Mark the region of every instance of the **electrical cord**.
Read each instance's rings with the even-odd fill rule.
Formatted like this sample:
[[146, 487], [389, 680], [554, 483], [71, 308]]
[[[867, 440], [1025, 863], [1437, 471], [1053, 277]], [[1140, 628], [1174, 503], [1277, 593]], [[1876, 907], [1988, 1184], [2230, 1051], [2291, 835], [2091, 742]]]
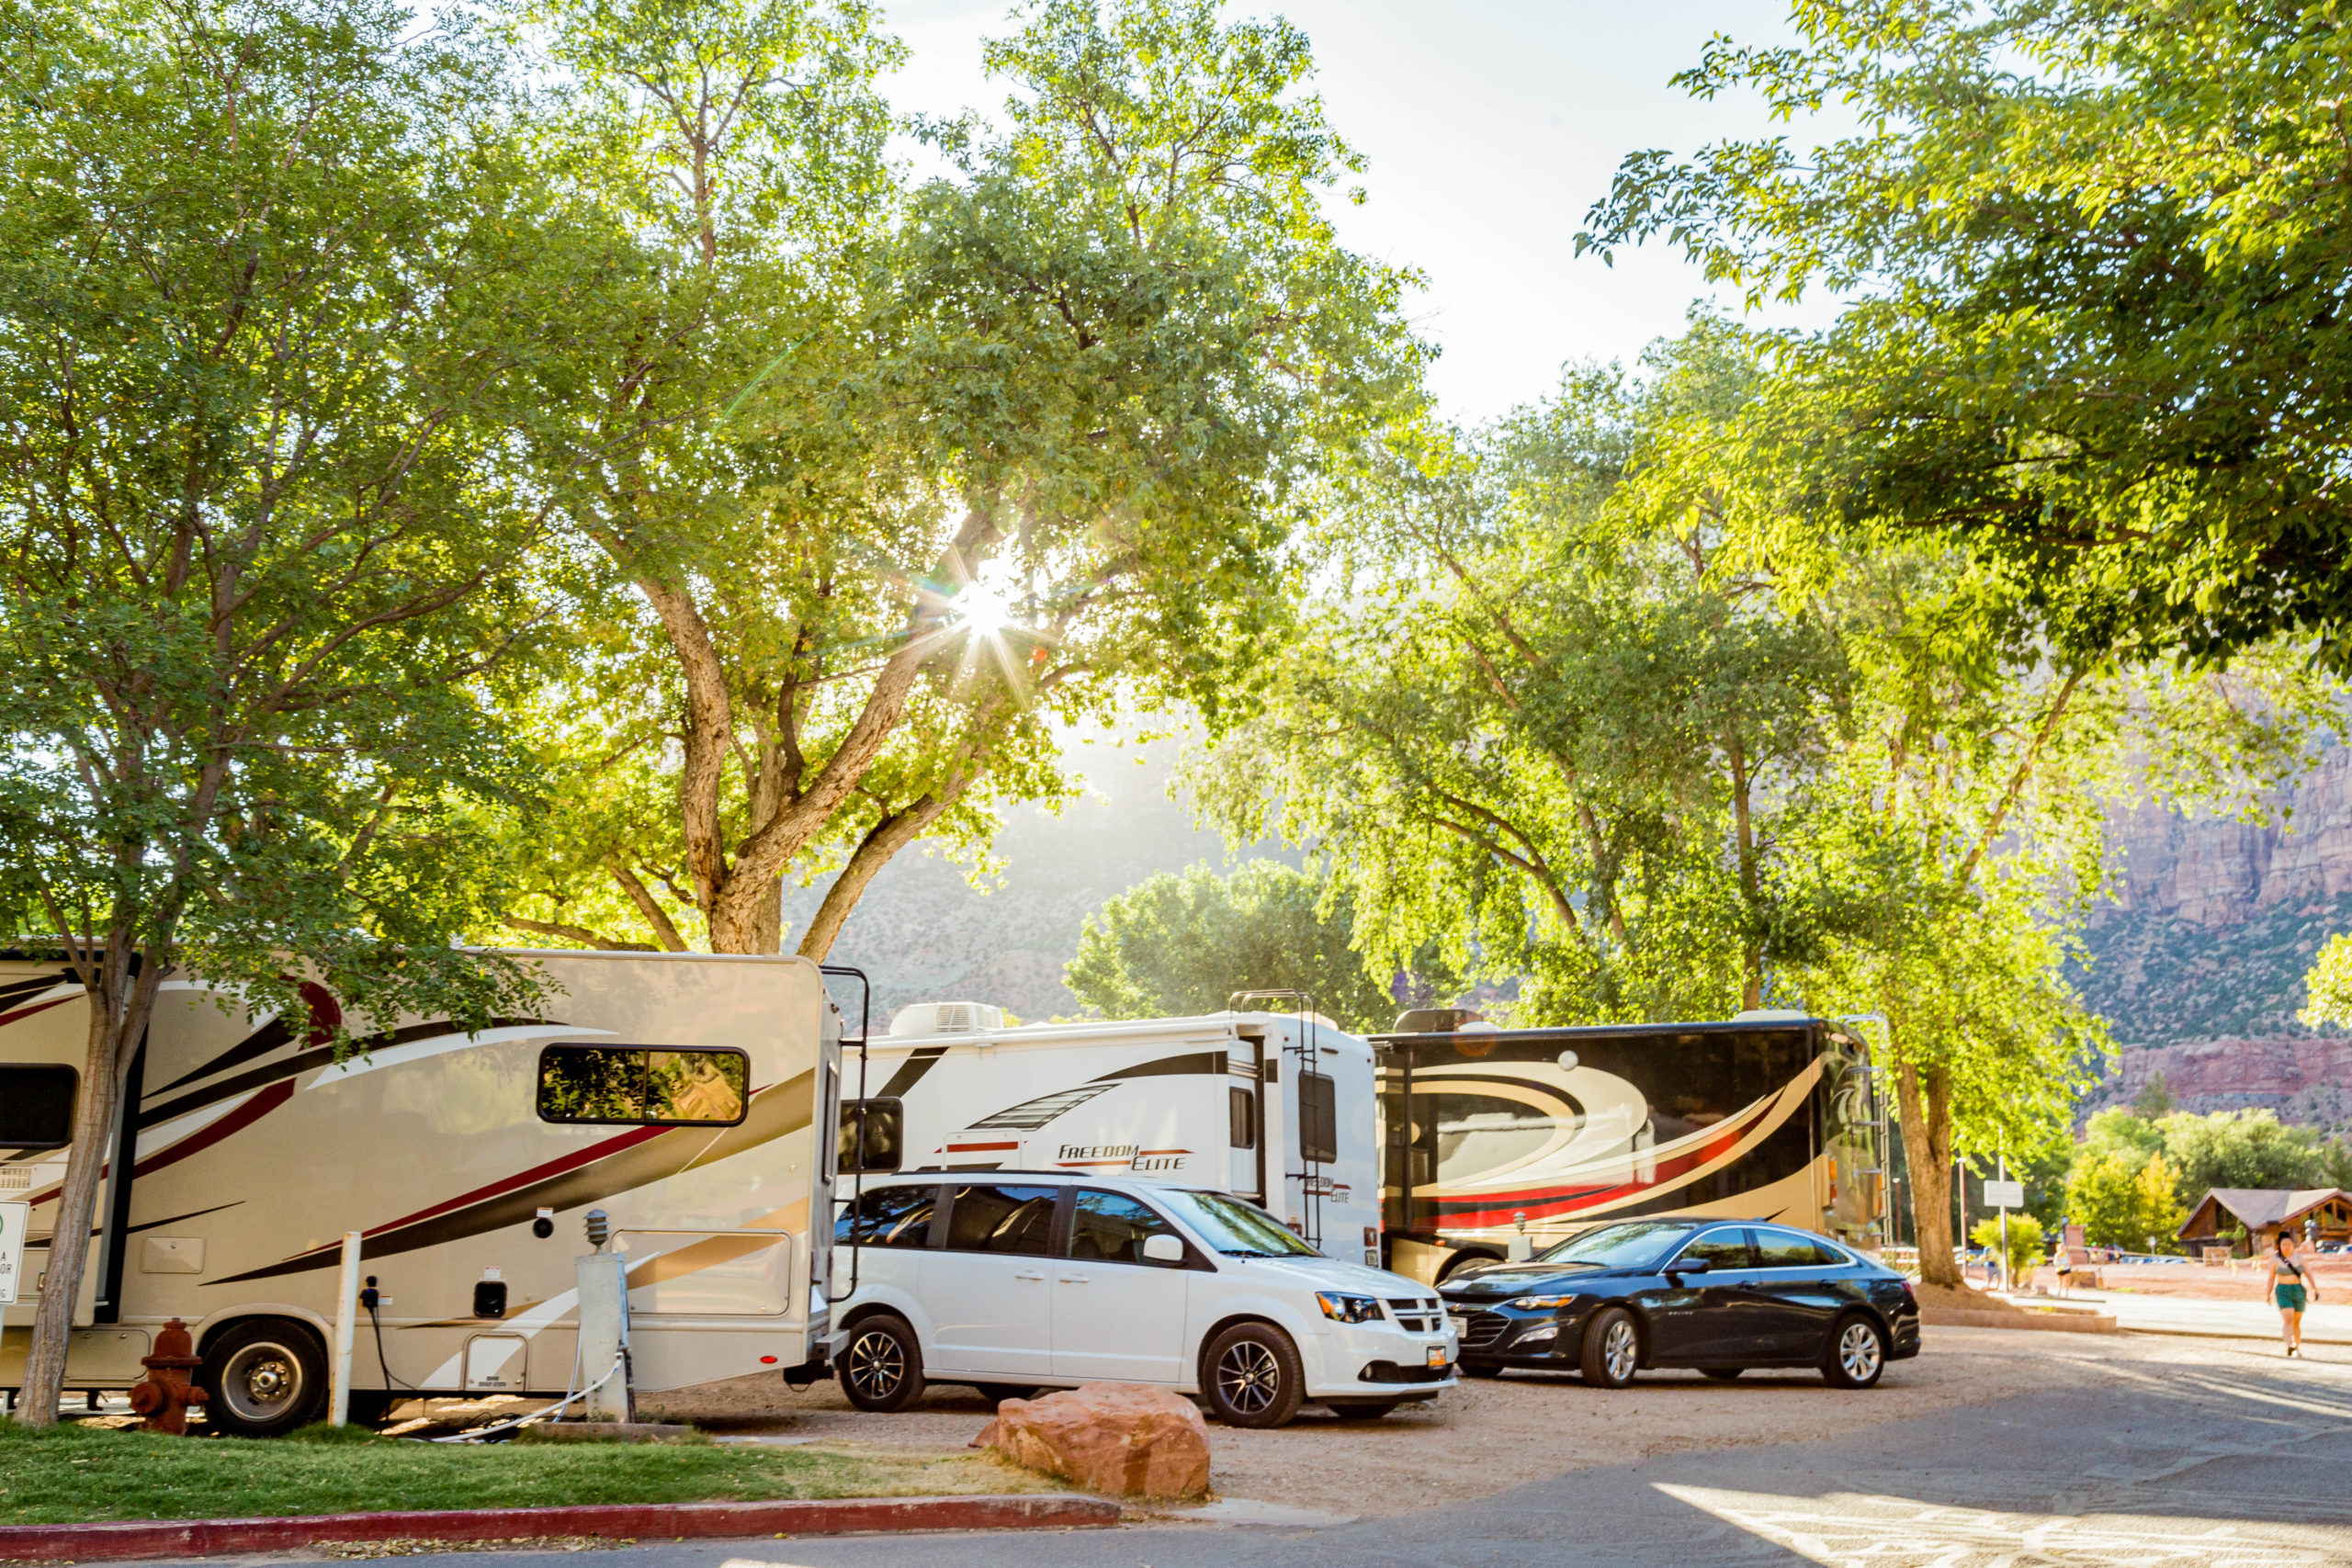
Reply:
[[379, 1371], [389, 1383], [394, 1383], [413, 1393], [423, 1393], [416, 1386], [390, 1372], [385, 1354], [379, 1308], [379, 1293], [372, 1280], [361, 1293], [361, 1300], [369, 1314], [375, 1344], [379, 1355]]
[[625, 1348], [617, 1352], [612, 1368], [594, 1383], [575, 1393], [569, 1391], [561, 1401], [553, 1405], [466, 1432], [422, 1439], [435, 1443], [464, 1443], [488, 1440], [494, 1435], [545, 1418], [558, 1416], [570, 1405], [602, 1388], [627, 1366], [628, 1353]]

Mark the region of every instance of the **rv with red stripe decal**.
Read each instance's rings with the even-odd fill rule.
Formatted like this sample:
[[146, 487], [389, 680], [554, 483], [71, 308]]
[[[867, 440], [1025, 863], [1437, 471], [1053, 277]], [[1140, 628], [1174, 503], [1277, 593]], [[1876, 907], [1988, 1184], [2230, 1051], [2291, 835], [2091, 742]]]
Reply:
[[1385, 1139], [1382, 1193], [1388, 1268], [1433, 1283], [1464, 1264], [1528, 1255], [1598, 1223], [1642, 1215], [1713, 1215], [1778, 1222], [1830, 1235], [1867, 1251], [1878, 1248], [1884, 1201], [1881, 1126], [1866, 1044], [1854, 1028], [1793, 1012], [1750, 1012], [1726, 1022], [1503, 1031], [1459, 1010], [1408, 1011], [1393, 1032], [1377, 1037]]
[[[337, 1051], [341, 1012], [326, 991], [308, 985], [309, 1019], [255, 1016], [197, 980], [166, 979], [115, 1132], [67, 1363], [68, 1388], [120, 1389], [139, 1381], [154, 1330], [176, 1315], [195, 1331], [214, 1428], [259, 1436], [322, 1418], [344, 1236], [357, 1231], [375, 1307], [358, 1317], [352, 1401], [362, 1414], [410, 1394], [562, 1393], [573, 1383], [583, 1215], [603, 1209], [627, 1261], [633, 1386], [644, 1392], [803, 1365], [827, 1328], [821, 1292], [831, 1240], [830, 1129], [839, 1089], [841, 1028], [818, 966], [802, 958], [517, 951], [550, 982], [543, 1013], [468, 1034], [432, 1020], [401, 1020]], [[53, 963], [0, 960], [0, 1200], [31, 1203], [26, 1275], [40, 1276], [67, 1156], [86, 1031], [84, 991]], [[0, 1319], [0, 1386], [20, 1385], [37, 1295], [28, 1291]]]
[[[1001, 1010], [972, 1002], [915, 1003], [894, 1016], [888, 1035], [872, 1041], [865, 1066], [867, 1169], [1002, 1169], [1148, 1176], [1225, 1191], [1260, 1204], [1327, 1255], [1354, 1262], [1378, 1260], [1376, 1096], [1370, 1046], [1315, 1015], [1235, 1011], [1191, 1018], [1005, 1026]], [[845, 1066], [854, 1098], [861, 1066], [854, 1054]], [[858, 1147], [855, 1130], [844, 1129], [843, 1147]]]

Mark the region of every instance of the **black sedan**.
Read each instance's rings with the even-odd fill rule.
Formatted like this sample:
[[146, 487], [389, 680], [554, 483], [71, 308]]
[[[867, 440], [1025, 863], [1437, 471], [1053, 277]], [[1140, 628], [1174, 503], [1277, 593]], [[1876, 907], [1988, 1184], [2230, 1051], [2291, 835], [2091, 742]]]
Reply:
[[1810, 1367], [1836, 1386], [1859, 1389], [1877, 1383], [1887, 1362], [1918, 1354], [1920, 1315], [1909, 1284], [1900, 1274], [1823, 1237], [1777, 1225], [1690, 1219], [1652, 1219], [1614, 1223], [1581, 1234], [1526, 1261], [1479, 1265], [1450, 1275], [1440, 1289], [1459, 1332], [1462, 1371], [1492, 1377], [1510, 1367], [1580, 1370], [1585, 1382], [1611, 1389], [1625, 1386], [1642, 1368], [1684, 1367], [1727, 1380], [1750, 1368]]

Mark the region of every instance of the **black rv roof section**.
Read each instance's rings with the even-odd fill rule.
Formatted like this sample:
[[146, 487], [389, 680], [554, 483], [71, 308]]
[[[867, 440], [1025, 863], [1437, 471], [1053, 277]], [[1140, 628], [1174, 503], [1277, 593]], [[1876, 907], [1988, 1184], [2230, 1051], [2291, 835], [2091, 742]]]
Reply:
[[1581, 1039], [1648, 1035], [1666, 1036], [1702, 1032], [1781, 1032], [1828, 1025], [1828, 1021], [1810, 1016], [1786, 1019], [1572, 1026], [1516, 1030], [1482, 1030], [1419, 1033], [1382, 1033], [1366, 1036], [1367, 1041], [1394, 1049], [1400, 1046], [1438, 1045], [1458, 1046], [1463, 1041], [1572, 1042]]

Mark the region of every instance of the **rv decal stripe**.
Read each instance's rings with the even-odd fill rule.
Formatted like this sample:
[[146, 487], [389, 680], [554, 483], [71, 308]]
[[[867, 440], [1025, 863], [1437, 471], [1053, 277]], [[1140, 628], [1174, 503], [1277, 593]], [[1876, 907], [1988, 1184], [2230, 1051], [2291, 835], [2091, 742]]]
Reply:
[[[338, 1055], [332, 1045], [310, 1049], [202, 1089], [156, 1108], [140, 1111], [139, 1127], [148, 1127], [253, 1089], [292, 1078], [313, 1068], [334, 1065]], [[346, 1055], [357, 1055], [414, 1041], [450, 1033], [452, 1026], [447, 1020], [413, 1025], [359, 1039]], [[493, 1028], [526, 1027], [554, 1021], [498, 1019], [491, 1021]]]
[[920, 1047], [897, 1067], [888, 1080], [873, 1097], [885, 1099], [900, 1097], [914, 1087], [946, 1053], [945, 1046]]
[[[287, 1102], [293, 1091], [290, 1082], [262, 1090], [241, 1106], [156, 1153], [133, 1162], [133, 1180], [194, 1155], [219, 1143]], [[62, 1190], [62, 1183], [28, 1200], [37, 1204], [53, 1201]], [[107, 1174], [110, 1162], [101, 1168], [101, 1179]]]
[[1097, 1083], [1159, 1076], [1225, 1075], [1227, 1070], [1226, 1051], [1194, 1053], [1159, 1059], [1099, 1076], [1091, 1082]]
[[0, 1025], [5, 1025], [44, 1011], [75, 998], [71, 996], [41, 1002], [0, 1015]]
[[[379, 1258], [430, 1247], [530, 1220], [540, 1206], [564, 1210], [595, 1202], [740, 1154], [810, 1126], [816, 1075], [805, 1072], [780, 1085], [754, 1091], [745, 1122], [718, 1132], [707, 1126], [652, 1126], [631, 1131], [418, 1213], [365, 1231], [362, 1258]], [[339, 1261], [340, 1245], [325, 1246], [236, 1276], [207, 1282], [207, 1287], [329, 1269]]]
[[235, 1043], [171, 1083], [162, 1086], [153, 1092], [166, 1093], [207, 1077], [263, 1056], [289, 1042], [290, 1033], [283, 1019], [273, 1019]]

